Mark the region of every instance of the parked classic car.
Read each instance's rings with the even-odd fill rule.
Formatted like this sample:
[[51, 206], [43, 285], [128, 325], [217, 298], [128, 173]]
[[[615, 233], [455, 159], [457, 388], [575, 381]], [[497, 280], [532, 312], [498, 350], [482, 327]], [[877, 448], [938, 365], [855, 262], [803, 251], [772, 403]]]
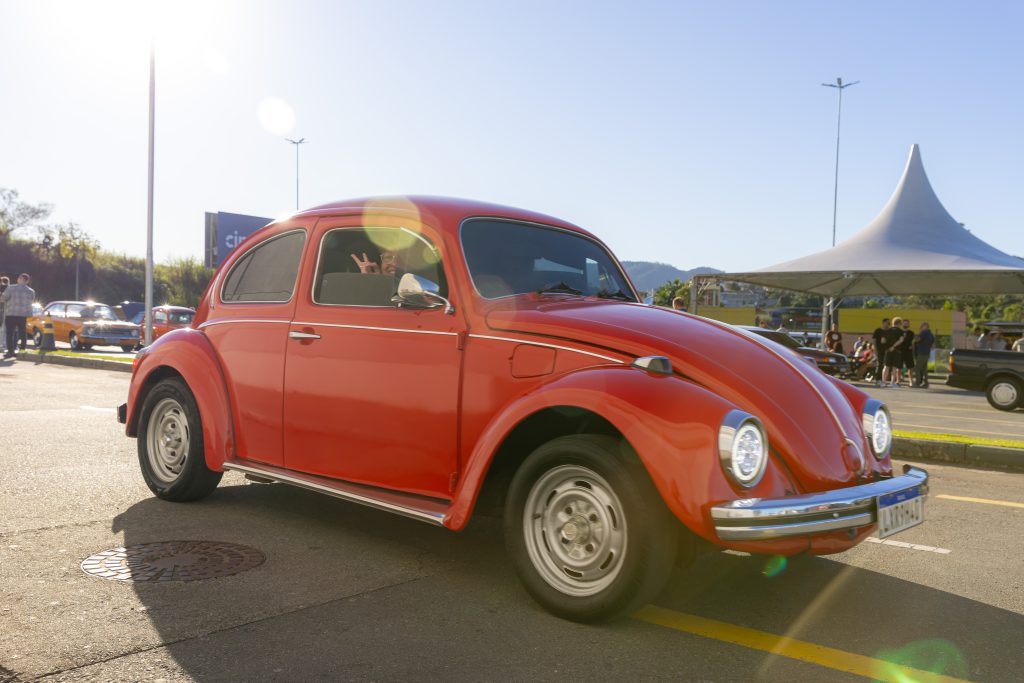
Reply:
[[[187, 307], [165, 305], [153, 307], [152, 311], [153, 321], [153, 341], [173, 330], [187, 327], [191, 324], [195, 316], [195, 310]], [[145, 323], [145, 311], [143, 310], [134, 315], [132, 322], [142, 327]]]
[[836, 353], [802, 345], [790, 335], [784, 332], [752, 326], [739, 326], [743, 329], [763, 337], [779, 344], [814, 363], [817, 367], [827, 374], [839, 377], [846, 376], [850, 371], [850, 363], [848, 357], [843, 354]]
[[49, 303], [39, 314], [29, 318], [26, 324], [37, 348], [41, 346], [45, 319], [48, 315], [52, 319], [55, 341], [67, 341], [73, 350], [88, 350], [92, 345], [120, 346], [126, 352], [131, 352], [139, 341], [139, 327], [131, 323], [120, 321], [111, 307], [101, 303], [82, 301], [59, 301]]
[[1012, 351], [1007, 351], [964, 349], [954, 349], [950, 354], [948, 363], [950, 373], [947, 379], [947, 384], [954, 387], [977, 391], [984, 391], [991, 406], [999, 410], [1012, 411], [1024, 406], [1024, 354]]
[[665, 583], [673, 562], [689, 560], [703, 547], [785, 555], [834, 553], [849, 549], [873, 533], [886, 536], [922, 522], [928, 474], [909, 465], [896, 477], [890, 460], [891, 420], [887, 407], [852, 386], [834, 379], [760, 337], [708, 319], [642, 304], [619, 263], [599, 240], [569, 223], [537, 213], [470, 201], [427, 198], [355, 200], [322, 206], [277, 221], [251, 236], [218, 270], [198, 307], [193, 327], [168, 333], [136, 356], [127, 401], [117, 416], [136, 440], [143, 478], [157, 497], [177, 502], [210, 495], [226, 470], [310, 489], [455, 530], [463, 529], [474, 510], [503, 509], [506, 544], [526, 590], [545, 608], [567, 619], [593, 621], [615, 617], [650, 599]]

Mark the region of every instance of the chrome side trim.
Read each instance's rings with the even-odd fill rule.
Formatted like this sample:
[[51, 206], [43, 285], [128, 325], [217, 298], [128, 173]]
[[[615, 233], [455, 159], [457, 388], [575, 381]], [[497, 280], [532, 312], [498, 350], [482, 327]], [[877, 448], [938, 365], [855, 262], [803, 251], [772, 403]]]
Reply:
[[244, 319], [227, 318], [223, 319], [209, 320], [200, 325], [197, 329], [202, 329], [209, 326], [234, 323], [259, 324], [263, 323], [276, 324], [289, 324], [291, 321], [279, 319]]
[[925, 470], [907, 465], [903, 475], [866, 484], [823, 492], [771, 499], [742, 499], [712, 507], [711, 514], [718, 537], [723, 540], [765, 540], [866, 526], [876, 522], [876, 500], [878, 496], [920, 486], [923, 495], [927, 495], [929, 475]]
[[525, 344], [557, 349], [583, 354], [619, 364], [625, 364], [625, 361], [600, 354], [575, 348], [537, 341], [534, 339], [521, 339], [502, 337], [490, 335], [470, 334], [467, 337], [474, 338], [510, 342], [520, 344]]
[[378, 331], [434, 335], [449, 336], [458, 336], [458, 332], [451, 332], [427, 330], [416, 330], [397, 328], [382, 327], [361, 325], [350, 325], [344, 324], [304, 321], [293, 321], [291, 325], [301, 325], [313, 327], [328, 327], [346, 329], [357, 329]]
[[[291, 485], [381, 510], [397, 514], [438, 526], [444, 526], [445, 514], [439, 510], [421, 509], [371, 496], [372, 488], [292, 471], [283, 470], [270, 466], [260, 467], [230, 462], [225, 462], [223, 466], [225, 470], [232, 470]], [[402, 497], [401, 493], [394, 497]], [[385, 495], [389, 492], [380, 492]]]

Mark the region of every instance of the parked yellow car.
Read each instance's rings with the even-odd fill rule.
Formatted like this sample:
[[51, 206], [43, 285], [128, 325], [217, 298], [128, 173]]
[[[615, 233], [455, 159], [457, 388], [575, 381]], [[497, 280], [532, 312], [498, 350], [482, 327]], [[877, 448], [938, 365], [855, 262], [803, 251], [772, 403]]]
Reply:
[[67, 342], [73, 350], [88, 350], [92, 345], [119, 346], [126, 352], [131, 352], [139, 342], [139, 325], [119, 320], [112, 308], [105, 304], [93, 302], [73, 301], [59, 301], [48, 304], [41, 313], [28, 318], [26, 326], [37, 348], [42, 345], [42, 336], [46, 317], [50, 316], [53, 324], [55, 341]]

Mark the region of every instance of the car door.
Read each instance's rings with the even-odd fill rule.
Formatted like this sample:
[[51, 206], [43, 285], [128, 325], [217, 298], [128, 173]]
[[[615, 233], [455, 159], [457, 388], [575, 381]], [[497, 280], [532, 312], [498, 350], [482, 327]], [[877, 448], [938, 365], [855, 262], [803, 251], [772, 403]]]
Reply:
[[458, 468], [458, 402], [463, 324], [461, 318], [438, 309], [401, 308], [391, 301], [399, 276], [409, 271], [438, 283], [445, 291], [445, 277], [437, 240], [418, 226], [364, 227], [362, 217], [347, 219], [322, 219], [318, 224], [319, 245], [316, 269], [309, 269], [289, 332], [284, 388], [285, 462], [289, 469], [432, 497], [449, 498]]
[[51, 318], [55, 340], [66, 341], [67, 337], [66, 323], [65, 316], [66, 304], [62, 303], [53, 303], [46, 307], [41, 317], [42, 322], [45, 322], [45, 318], [48, 314]]
[[214, 283], [215, 291], [210, 293], [210, 313], [200, 329], [206, 334], [220, 359], [233, 414], [236, 456], [273, 465], [282, 465], [282, 386], [288, 327], [294, 311], [296, 282], [306, 238], [306, 231], [300, 224], [293, 226], [285, 224], [284, 230], [242, 247], [244, 251]]

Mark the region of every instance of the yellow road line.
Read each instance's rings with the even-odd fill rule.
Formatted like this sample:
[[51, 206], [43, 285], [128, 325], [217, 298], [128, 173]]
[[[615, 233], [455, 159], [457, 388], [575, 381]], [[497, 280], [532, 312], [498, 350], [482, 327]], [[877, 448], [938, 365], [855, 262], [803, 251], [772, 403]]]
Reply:
[[955, 496], [943, 494], [938, 494], [933, 497], [937, 498], [958, 501], [1011, 507], [1020, 508], [1024, 508], [1024, 503], [986, 499], [967, 497]]
[[[961, 414], [957, 415], [962, 421], [978, 422], [1004, 425], [1008, 428], [1018, 428], [1017, 425], [1012, 424], [1012, 421], [996, 419], [972, 417]], [[938, 416], [931, 412], [924, 412], [902, 411], [898, 413], [901, 417], [906, 416], [918, 418], [923, 417], [927, 418], [946, 417], [944, 416]], [[989, 415], [993, 414], [990, 411]]]
[[[966, 436], [971, 435], [984, 436], [990, 438], [1005, 438], [1009, 440], [1019, 440], [1020, 436], [1020, 432], [1002, 434], [997, 430], [990, 429], [983, 431], [959, 428], [955, 434]], [[923, 431], [939, 429], [933, 425], [924, 425], [911, 423], [907, 423], [900, 421], [894, 421], [894, 427], [899, 430], [906, 431]], [[944, 427], [947, 431], [938, 433], [949, 433], [948, 425]], [[1006, 430], [1009, 431], [1009, 426]]]
[[954, 682], [963, 680], [899, 665], [882, 660], [776, 635], [769, 633], [688, 614], [681, 613], [651, 605], [646, 605], [631, 616], [636, 619], [680, 631], [735, 644], [754, 649], [880, 681]]

